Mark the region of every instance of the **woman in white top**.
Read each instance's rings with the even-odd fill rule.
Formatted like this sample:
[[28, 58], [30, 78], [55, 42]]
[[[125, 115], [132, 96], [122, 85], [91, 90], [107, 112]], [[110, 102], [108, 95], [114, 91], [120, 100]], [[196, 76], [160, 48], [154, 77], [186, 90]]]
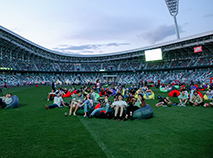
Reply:
[[113, 102], [111, 106], [113, 109], [114, 107], [115, 113], [113, 121], [115, 121], [117, 118], [118, 111], [120, 110], [119, 121], [123, 120], [122, 119], [123, 112], [124, 110], [127, 106], [127, 105], [126, 101], [123, 101], [123, 97], [120, 93], [117, 97], [118, 97], [118, 101]]

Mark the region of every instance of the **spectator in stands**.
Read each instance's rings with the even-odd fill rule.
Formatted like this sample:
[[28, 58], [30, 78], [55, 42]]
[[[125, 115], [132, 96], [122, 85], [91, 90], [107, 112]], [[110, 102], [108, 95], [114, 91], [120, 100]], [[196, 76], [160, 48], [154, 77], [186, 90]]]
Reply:
[[58, 92], [57, 97], [54, 97], [54, 101], [53, 104], [49, 105], [50, 106], [45, 105], [46, 109], [50, 109], [59, 107], [63, 107], [61, 105], [65, 106], [66, 108], [66, 106], [60, 94]]
[[126, 101], [123, 101], [123, 97], [120, 93], [117, 97], [118, 97], [118, 101], [113, 102], [111, 106], [113, 109], [114, 107], [115, 112], [113, 121], [117, 120], [117, 116], [119, 111], [120, 111], [119, 117], [119, 121], [123, 120], [122, 119], [123, 112], [127, 106], [127, 105]]
[[184, 91], [186, 90], [182, 90], [180, 95], [178, 97], [180, 103], [176, 106], [179, 106], [186, 107], [186, 103], [188, 102], [188, 98], [189, 98], [186, 92]]
[[0, 108], [4, 109], [2, 108], [4, 108], [12, 102], [12, 97], [11, 99], [12, 94], [10, 93], [6, 94], [6, 97], [4, 97], [0, 98]]
[[86, 117], [88, 112], [88, 108], [92, 108], [93, 106], [93, 99], [92, 101], [90, 93], [87, 93], [86, 95], [86, 99], [85, 102], [79, 107], [84, 107], [84, 113], [85, 113], [84, 117]]
[[204, 104], [202, 99], [198, 93], [197, 91], [194, 91], [193, 95], [190, 99], [190, 102], [189, 100], [190, 105], [195, 106], [203, 106], [203, 104]]
[[[72, 111], [74, 116], [76, 116], [76, 113], [78, 109], [80, 104], [82, 104], [83, 100], [83, 94], [82, 96], [81, 91], [77, 91], [76, 94], [77, 95], [74, 95], [71, 102], [70, 107], [69, 115], [72, 115]], [[74, 110], [74, 113], [73, 111]]]
[[56, 91], [55, 93], [53, 89], [49, 94], [48, 97], [47, 101], [52, 100], [53, 100], [56, 94]]
[[98, 112], [105, 111], [105, 113], [107, 113], [109, 109], [111, 102], [109, 100], [109, 95], [105, 94], [105, 96], [103, 97], [99, 97], [98, 100], [100, 103], [100, 107], [94, 110], [89, 116], [89, 118], [91, 118]]

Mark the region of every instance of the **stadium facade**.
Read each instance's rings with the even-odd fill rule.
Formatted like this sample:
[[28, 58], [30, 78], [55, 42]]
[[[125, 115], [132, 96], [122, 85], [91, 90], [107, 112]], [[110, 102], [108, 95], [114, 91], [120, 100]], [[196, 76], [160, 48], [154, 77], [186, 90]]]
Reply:
[[[55, 76], [53, 77], [46, 77], [52, 80], [56, 79], [64, 82], [63, 77], [60, 76], [71, 76], [80, 80], [86, 76], [102, 76], [102, 79], [106, 79], [115, 82], [122, 81], [122, 75], [131, 75], [127, 77], [133, 77], [137, 78], [135, 82], [139, 82], [138, 80], [148, 79], [146, 75], [158, 74], [159, 79], [167, 80], [168, 73], [184, 73], [184, 78], [190, 81], [192, 74], [202, 74], [206, 72], [211, 77], [213, 66], [213, 31], [208, 32], [172, 41], [154, 45], [137, 49], [106, 54], [94, 55], [67, 54], [47, 49], [32, 42], [5, 28], [0, 25], [0, 71], [1, 75], [15, 75], [19, 79], [24, 81], [26, 76]], [[147, 62], [145, 60], [145, 51], [157, 48], [161, 48], [162, 52], [163, 60]], [[184, 79], [182, 75], [182, 79]]]

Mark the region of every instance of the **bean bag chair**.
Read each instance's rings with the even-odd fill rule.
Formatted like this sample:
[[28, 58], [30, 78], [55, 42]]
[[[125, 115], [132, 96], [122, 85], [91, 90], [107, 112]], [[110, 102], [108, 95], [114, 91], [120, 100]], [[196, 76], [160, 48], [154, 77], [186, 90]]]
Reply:
[[100, 107], [101, 103], [98, 103], [95, 107], [95, 109], [98, 109]]
[[191, 90], [194, 89], [198, 90], [198, 87], [194, 86], [193, 87], [192, 85]]
[[197, 91], [201, 98], [203, 99], [203, 94], [201, 92]]
[[164, 87], [160, 87], [159, 91], [160, 89], [160, 92], [168, 92], [168, 90], [163, 88]]
[[[76, 113], [78, 115], [84, 115], [84, 108], [80, 108]], [[88, 116], [94, 109], [94, 107], [90, 108], [88, 110]]]
[[196, 83], [194, 86], [197, 87], [198, 90], [198, 86]]
[[174, 85], [175, 88], [178, 89], [180, 88], [179, 85]]
[[104, 118], [107, 119], [105, 118], [112, 119], [114, 116], [114, 110], [110, 108], [107, 113], [105, 111], [97, 112], [95, 115], [96, 118]]
[[114, 89], [110, 89], [113, 91], [111, 95], [114, 96], [116, 95], [116, 90]]
[[205, 94], [203, 97], [204, 100], [208, 100], [208, 96]]
[[150, 105], [146, 104], [146, 106], [135, 111], [134, 111], [133, 115], [133, 119], [148, 119], [152, 117], [153, 117], [153, 110]]
[[62, 96], [63, 98], [66, 97], [71, 97], [71, 94], [68, 90], [67, 93]]
[[12, 100], [12, 102], [3, 109], [6, 109], [17, 108], [19, 104], [19, 100], [17, 96], [16, 95], [12, 95], [14, 96], [11, 96]]
[[[156, 96], [155, 95], [153, 92], [151, 95], [150, 94], [148, 99], [152, 99]], [[146, 94], [144, 94], [143, 97], [145, 99], [147, 99]]]
[[72, 95], [77, 93], [77, 90], [73, 90], [75, 91], [71, 92], [71, 96]]
[[202, 87], [204, 88], [198, 88], [199, 91], [204, 91], [205, 90], [205, 86]]
[[169, 93], [169, 97], [176, 97], [180, 95], [180, 92], [177, 90], [173, 90]]
[[139, 90], [137, 90], [135, 96], [134, 94], [134, 98], [138, 99], [136, 98], [138, 98], [138, 94]]

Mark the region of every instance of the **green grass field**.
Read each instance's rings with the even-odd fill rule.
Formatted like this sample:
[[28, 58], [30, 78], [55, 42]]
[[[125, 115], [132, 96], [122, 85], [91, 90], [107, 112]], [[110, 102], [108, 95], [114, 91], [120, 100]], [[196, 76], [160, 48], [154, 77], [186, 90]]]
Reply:
[[[18, 96], [20, 101], [20, 105], [17, 109], [0, 110], [0, 158], [11, 158], [16, 157], [20, 158], [39, 157], [80, 157], [98, 157], [102, 158], [106, 157], [115, 158], [169, 158], [193, 158], [197, 157], [204, 158], [208, 158], [213, 157], [213, 108], [195, 107], [188, 106], [184, 108], [175, 106], [166, 108], [154, 106], [158, 100], [147, 100], [147, 103], [152, 106], [154, 113], [154, 117], [147, 120], [120, 121], [120, 122], [107, 119], [97, 119], [95, 118], [89, 119], [82, 116], [71, 116], [65, 117], [64, 113], [68, 112], [68, 108], [61, 108], [46, 110], [43, 104], [51, 104], [52, 101], [46, 102], [47, 94], [51, 89], [51, 87], [39, 86], [41, 87], [29, 87], [9, 88], [3, 90], [4, 94], [9, 92]], [[167, 96], [169, 93], [160, 93], [159, 90], [154, 88], [153, 91], [158, 95]], [[65, 101], [69, 102], [71, 98], [66, 98]], [[177, 101], [177, 98], [172, 98], [171, 101]]]

